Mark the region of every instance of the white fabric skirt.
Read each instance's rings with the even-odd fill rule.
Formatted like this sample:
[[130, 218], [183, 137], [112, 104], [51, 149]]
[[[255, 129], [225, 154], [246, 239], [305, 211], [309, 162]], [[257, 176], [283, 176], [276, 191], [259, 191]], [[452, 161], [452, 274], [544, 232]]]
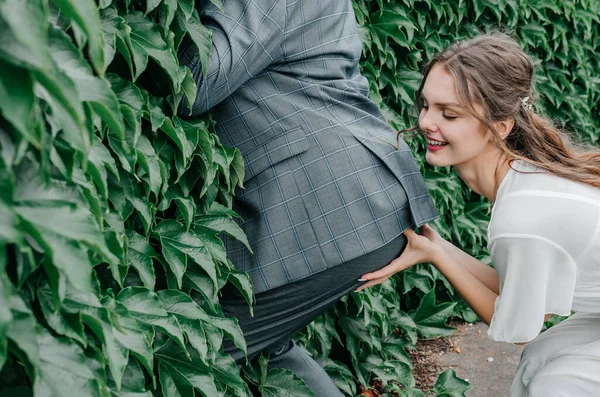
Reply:
[[544, 332], [530, 342], [523, 352], [511, 390], [510, 397], [600, 397], [600, 313], [577, 313], [568, 319]]

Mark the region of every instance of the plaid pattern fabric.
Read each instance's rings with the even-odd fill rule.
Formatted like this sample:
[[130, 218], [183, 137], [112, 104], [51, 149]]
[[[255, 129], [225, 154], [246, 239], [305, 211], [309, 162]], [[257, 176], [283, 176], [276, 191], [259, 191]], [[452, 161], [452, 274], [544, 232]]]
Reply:
[[[438, 216], [410, 150], [403, 141], [396, 150], [396, 134], [383, 118], [379, 109], [368, 97], [368, 81], [358, 72], [361, 46], [351, 2], [347, 0], [225, 0], [222, 13], [210, 1], [200, 7], [201, 22], [213, 30], [213, 52], [204, 78], [195, 48], [190, 42], [183, 45], [179, 61], [190, 68], [198, 85], [198, 96], [191, 110], [192, 117], [212, 109], [221, 141], [240, 150], [246, 162], [245, 189], [238, 191], [233, 208], [244, 218], [241, 224], [255, 252], [253, 256], [238, 242], [226, 238], [227, 254], [237, 268], [250, 274], [257, 293], [295, 281], [370, 252], [391, 241], [408, 227], [422, 225]], [[190, 109], [182, 109], [181, 115], [190, 115]]]

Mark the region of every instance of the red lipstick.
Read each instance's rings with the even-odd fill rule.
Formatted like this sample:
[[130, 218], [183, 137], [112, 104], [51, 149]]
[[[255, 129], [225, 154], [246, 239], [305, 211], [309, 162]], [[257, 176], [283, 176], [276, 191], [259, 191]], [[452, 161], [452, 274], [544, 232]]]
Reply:
[[[427, 147], [429, 151], [433, 152], [438, 151], [444, 148], [448, 144], [445, 142], [439, 141], [435, 139], [430, 138], [426, 138], [427, 140]], [[436, 145], [431, 143], [431, 142], [435, 142], [444, 143], [444, 145]]]

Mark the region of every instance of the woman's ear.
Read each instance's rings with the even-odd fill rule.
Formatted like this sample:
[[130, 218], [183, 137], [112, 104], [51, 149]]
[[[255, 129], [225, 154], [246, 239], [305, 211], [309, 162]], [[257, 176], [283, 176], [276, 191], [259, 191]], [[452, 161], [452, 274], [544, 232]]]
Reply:
[[512, 130], [514, 126], [515, 122], [513, 118], [510, 118], [505, 120], [494, 123], [494, 127], [500, 138], [504, 140], [510, 133]]

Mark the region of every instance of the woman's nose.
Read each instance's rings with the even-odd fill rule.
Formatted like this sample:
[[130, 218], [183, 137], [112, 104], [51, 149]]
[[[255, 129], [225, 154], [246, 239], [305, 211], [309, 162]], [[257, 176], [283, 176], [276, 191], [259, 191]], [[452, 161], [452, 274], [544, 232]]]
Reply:
[[419, 119], [419, 128], [423, 131], [425, 131], [436, 132], [438, 128], [437, 124], [435, 122], [434, 118], [429, 111], [422, 111], [421, 116]]

